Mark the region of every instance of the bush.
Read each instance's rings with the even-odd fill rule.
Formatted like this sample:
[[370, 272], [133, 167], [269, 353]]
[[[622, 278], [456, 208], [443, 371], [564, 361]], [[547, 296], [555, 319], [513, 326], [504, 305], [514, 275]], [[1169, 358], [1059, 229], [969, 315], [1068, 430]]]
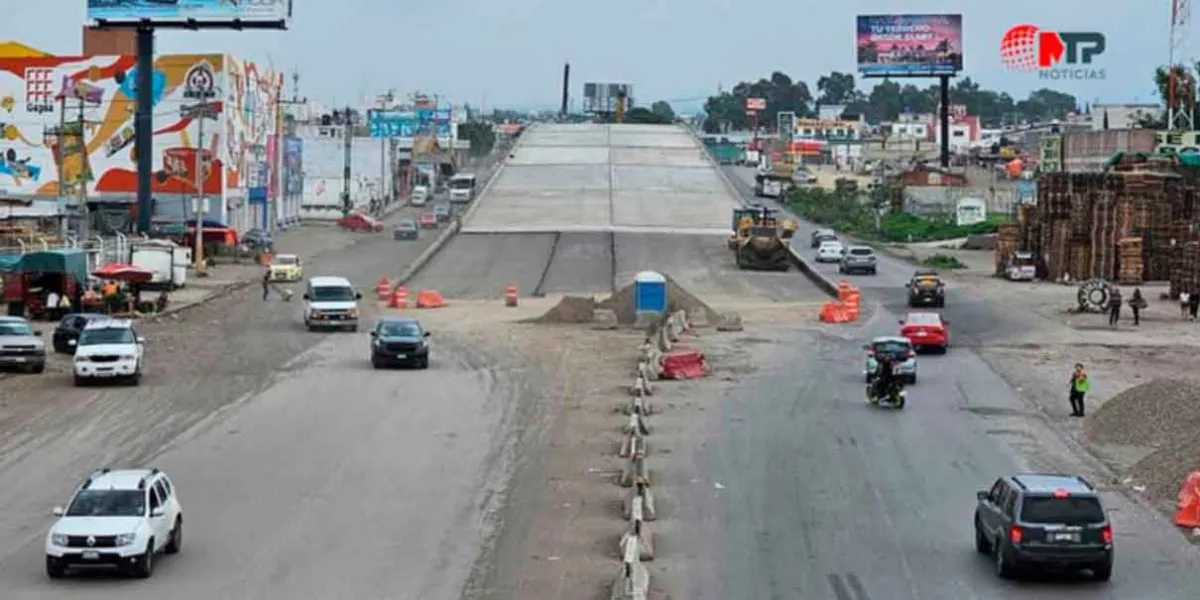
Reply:
[[941, 254], [935, 254], [921, 261], [923, 265], [938, 269], [960, 269], [965, 268], [968, 266], [955, 257]]
[[856, 194], [845, 192], [836, 192], [814, 187], [801, 187], [792, 189], [790, 198], [793, 212], [806, 220], [833, 228], [837, 231], [869, 237], [875, 228], [875, 219], [869, 207], [861, 202]]
[[881, 228], [878, 236], [886, 241], [898, 243], [936, 241], [966, 237], [972, 235], [996, 233], [999, 224], [1008, 221], [1007, 217], [993, 216], [983, 222], [970, 225], [958, 226], [952, 217], [928, 217], [903, 213], [885, 215], [881, 220]]
[[907, 213], [894, 213], [881, 216], [877, 221], [872, 205], [886, 204], [883, 199], [849, 191], [833, 191], [812, 187], [799, 187], [792, 190], [790, 197], [792, 209], [800, 217], [811, 222], [830, 227], [838, 231], [864, 238], [899, 243], [936, 241], [966, 237], [972, 235], [995, 233], [999, 224], [1009, 220], [1007, 216], [992, 216], [983, 222], [971, 225], [957, 226], [953, 217], [915, 215]]

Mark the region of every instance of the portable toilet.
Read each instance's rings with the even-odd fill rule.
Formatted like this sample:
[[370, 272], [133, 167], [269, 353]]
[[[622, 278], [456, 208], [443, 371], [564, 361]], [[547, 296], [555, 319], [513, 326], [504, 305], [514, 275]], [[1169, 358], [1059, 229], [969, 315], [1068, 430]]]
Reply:
[[651, 271], [644, 271], [636, 274], [634, 286], [635, 310], [637, 314], [653, 313], [658, 314], [666, 314], [668, 305], [666, 279], [662, 274]]

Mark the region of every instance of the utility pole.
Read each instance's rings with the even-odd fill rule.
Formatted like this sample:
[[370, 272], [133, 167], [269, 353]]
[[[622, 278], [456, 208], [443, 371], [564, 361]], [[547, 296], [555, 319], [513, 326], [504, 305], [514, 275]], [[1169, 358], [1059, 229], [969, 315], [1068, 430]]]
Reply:
[[[291, 99], [284, 99], [282, 93], [282, 77], [279, 84], [280, 88], [277, 97], [277, 109], [276, 136], [277, 144], [275, 160], [276, 174], [278, 181], [277, 190], [279, 198], [277, 202], [290, 202], [290, 200], [283, 200], [286, 196], [286, 188], [285, 184], [287, 180], [284, 176], [284, 167], [285, 163], [283, 157], [284, 149], [285, 123], [284, 106], [307, 105], [307, 98], [300, 98], [298, 94], [300, 77], [298, 71], [294, 71], [292, 75], [293, 87], [293, 94]], [[299, 206], [294, 214], [299, 214]]]
[[344, 218], [350, 214], [352, 208], [350, 194], [351, 175], [352, 145], [353, 128], [349, 104], [347, 104], [343, 118], [344, 152], [343, 188], [342, 199], [342, 210]]
[[204, 235], [204, 216], [206, 212], [206, 199], [204, 195], [205, 172], [204, 149], [204, 123], [206, 119], [208, 98], [206, 94], [202, 93], [200, 95], [197, 150], [195, 154], [194, 176], [196, 193], [194, 200], [195, 226], [195, 261], [197, 276], [205, 276]]
[[[387, 173], [388, 169], [387, 146], [390, 138], [384, 137], [380, 137], [380, 169], [379, 210], [386, 204], [390, 204], [391, 200], [391, 196], [388, 192], [388, 180]], [[380, 110], [386, 110], [392, 106], [395, 99], [395, 90], [389, 90], [387, 93], [376, 96], [380, 106]]]
[[78, 185], [78, 191], [79, 210], [81, 216], [79, 224], [78, 237], [81, 241], [87, 239], [89, 232], [89, 215], [87, 189], [88, 170], [87, 151], [85, 144], [85, 99], [82, 95], [78, 100], [78, 113], [80, 156], [80, 175]]

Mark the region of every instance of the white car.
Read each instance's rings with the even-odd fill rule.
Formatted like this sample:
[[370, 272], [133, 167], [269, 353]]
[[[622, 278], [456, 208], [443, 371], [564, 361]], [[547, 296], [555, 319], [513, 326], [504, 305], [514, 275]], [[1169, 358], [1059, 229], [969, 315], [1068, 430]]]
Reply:
[[840, 241], [832, 240], [822, 242], [818, 248], [816, 258], [816, 262], [839, 262], [845, 252], [845, 248]]
[[125, 380], [135, 385], [139, 383], [142, 373], [145, 339], [138, 336], [132, 322], [126, 319], [92, 321], [79, 335], [73, 360], [74, 385], [80, 386], [95, 380]]
[[52, 578], [62, 577], [72, 568], [113, 567], [144, 578], [152, 576], [156, 554], [175, 554], [181, 550], [183, 518], [181, 506], [175, 489], [166, 475], [157, 469], [112, 470], [105, 468], [94, 473], [79, 487], [66, 508], [58, 507], [52, 512], [58, 519], [47, 534], [45, 542], [46, 566], [47, 575]]

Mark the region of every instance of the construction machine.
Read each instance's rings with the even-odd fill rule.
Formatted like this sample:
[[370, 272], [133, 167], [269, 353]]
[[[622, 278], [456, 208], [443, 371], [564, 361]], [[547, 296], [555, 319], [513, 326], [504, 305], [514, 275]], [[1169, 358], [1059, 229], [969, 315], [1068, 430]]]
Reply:
[[752, 205], [733, 210], [733, 222], [734, 232], [729, 241], [729, 247], [735, 251], [738, 268], [752, 270], [774, 270], [785, 271], [790, 268], [792, 259], [788, 244], [796, 229], [796, 222], [789, 220], [780, 220], [777, 215], [777, 211], [761, 205]]

